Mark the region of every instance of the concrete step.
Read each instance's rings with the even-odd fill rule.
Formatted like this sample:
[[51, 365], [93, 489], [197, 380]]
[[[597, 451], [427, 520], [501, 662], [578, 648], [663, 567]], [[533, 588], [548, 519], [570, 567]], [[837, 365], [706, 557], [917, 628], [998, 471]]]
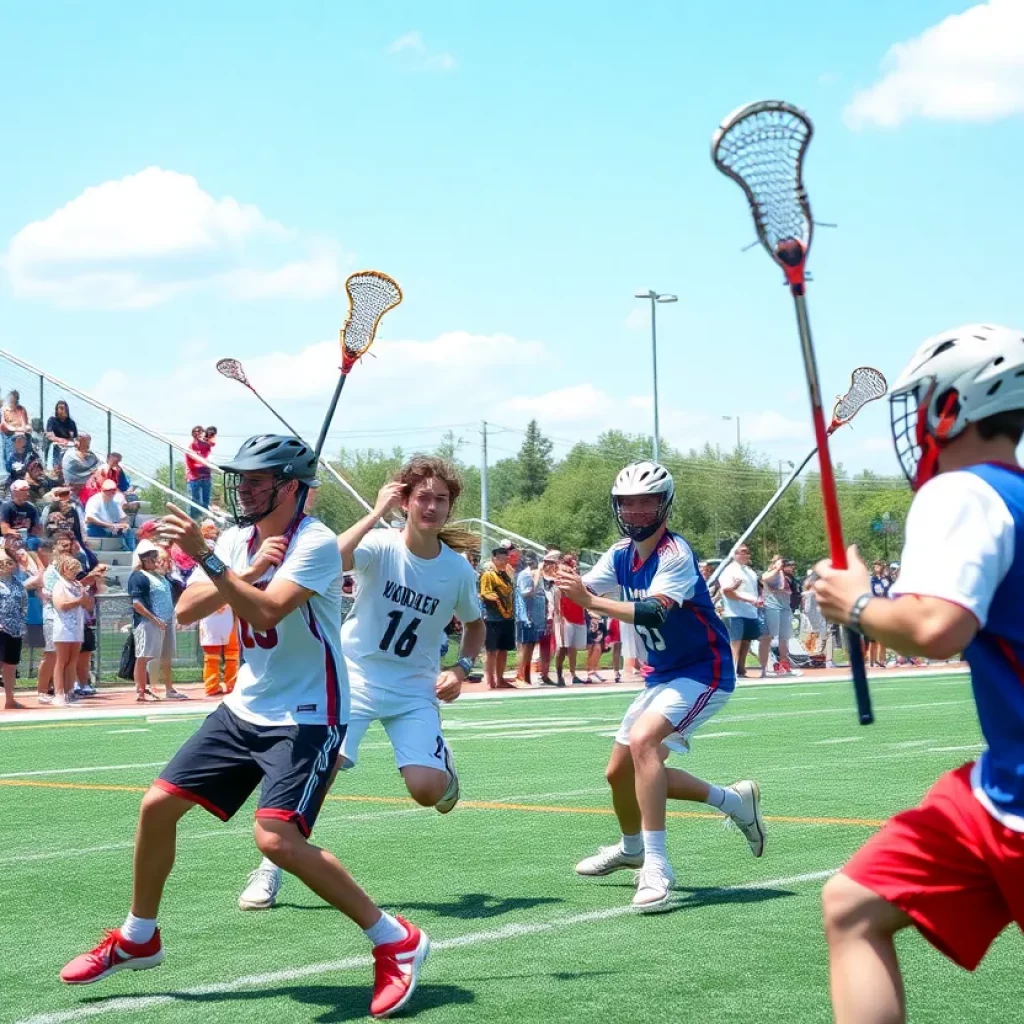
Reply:
[[102, 549], [98, 550], [93, 549], [98, 561], [109, 566], [130, 566], [132, 561], [132, 553], [124, 550], [106, 550]]
[[122, 552], [122, 543], [119, 539], [113, 538], [100, 538], [86, 537], [86, 544], [92, 551], [97, 552], [103, 551], [110, 552]]

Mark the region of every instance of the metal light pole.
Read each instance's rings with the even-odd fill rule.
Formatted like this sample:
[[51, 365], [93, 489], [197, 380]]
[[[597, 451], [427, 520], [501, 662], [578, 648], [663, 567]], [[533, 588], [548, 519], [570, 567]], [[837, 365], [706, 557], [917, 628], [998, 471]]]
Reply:
[[779, 463], [778, 479], [779, 479], [778, 485], [781, 489], [783, 478], [783, 466], [786, 465], [791, 470], [795, 468], [795, 464], [789, 460], [781, 460], [780, 458]]
[[652, 290], [641, 293], [636, 293], [635, 298], [650, 300], [651, 308], [651, 328], [652, 350], [654, 432], [653, 443], [653, 458], [656, 463], [660, 460], [657, 361], [656, 310], [656, 303], [674, 303], [678, 301], [677, 296], [672, 294], [662, 294]]
[[739, 416], [723, 415], [722, 418], [725, 421], [731, 421], [735, 420], [736, 424], [737, 448], [738, 449], [742, 448], [741, 437], [741, 424]]

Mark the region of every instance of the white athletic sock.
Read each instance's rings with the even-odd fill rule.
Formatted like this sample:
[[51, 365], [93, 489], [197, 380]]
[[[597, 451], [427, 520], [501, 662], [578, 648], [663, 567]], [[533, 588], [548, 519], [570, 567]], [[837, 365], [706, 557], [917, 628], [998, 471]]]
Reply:
[[156, 919], [145, 919], [137, 918], [130, 911], [120, 931], [122, 936], [125, 940], [134, 944], [146, 944], [155, 934], [157, 923]]
[[710, 785], [708, 798], [705, 803], [720, 809], [729, 816], [735, 814], [742, 805], [741, 797], [733, 790], [715, 785]]
[[663, 866], [667, 867], [666, 831], [652, 831], [644, 830], [642, 833], [645, 857], [645, 866], [650, 867]]
[[278, 866], [270, 859], [264, 856], [260, 865], [260, 870], [278, 870]]
[[621, 847], [623, 852], [628, 856], [638, 856], [644, 853], [644, 840], [643, 833], [639, 833], [630, 835], [622, 834], [621, 839]]
[[405, 927], [395, 918], [383, 911], [380, 920], [369, 929], [364, 930], [364, 933], [374, 946], [397, 942], [407, 937], [408, 933]]

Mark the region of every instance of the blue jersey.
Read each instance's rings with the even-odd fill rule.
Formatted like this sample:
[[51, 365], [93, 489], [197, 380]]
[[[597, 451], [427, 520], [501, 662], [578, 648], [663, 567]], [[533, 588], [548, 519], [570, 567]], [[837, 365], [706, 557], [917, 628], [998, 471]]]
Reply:
[[972, 687], [981, 729], [988, 747], [975, 765], [972, 781], [976, 797], [998, 818], [1015, 831], [1024, 831], [1024, 470], [997, 464], [980, 464], [957, 472], [941, 474], [921, 489], [907, 518], [907, 545], [893, 593], [912, 593], [940, 597], [965, 607], [977, 617], [981, 628], [963, 654], [971, 668]]
[[652, 554], [641, 564], [633, 541], [623, 540], [605, 553], [594, 568], [583, 577], [585, 585], [596, 594], [618, 596], [627, 602], [657, 596], [670, 602], [666, 621], [658, 628], [635, 626], [646, 648], [646, 686], [654, 686], [680, 678], [688, 678], [726, 693], [735, 688], [735, 673], [727, 631], [715, 611], [704, 580], [698, 572], [692, 551], [682, 536], [666, 531]]

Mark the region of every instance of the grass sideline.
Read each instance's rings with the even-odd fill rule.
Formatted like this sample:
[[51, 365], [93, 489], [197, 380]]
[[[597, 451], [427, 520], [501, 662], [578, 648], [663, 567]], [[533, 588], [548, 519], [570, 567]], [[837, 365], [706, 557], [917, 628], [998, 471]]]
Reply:
[[[459, 702], [445, 710], [446, 729], [462, 775], [465, 802], [448, 817], [414, 808], [404, 795], [386, 738], [376, 726], [367, 736], [357, 769], [340, 777], [313, 835], [336, 852], [381, 904], [414, 918], [436, 941], [409, 1018], [442, 1022], [546, 1021], [562, 1011], [601, 1021], [626, 1013], [642, 1021], [662, 1019], [669, 1011], [707, 1021], [760, 1021], [830, 1022], [818, 898], [821, 884], [891, 812], [914, 803], [941, 772], [973, 756], [981, 744], [966, 676], [873, 680], [878, 721], [868, 729], [857, 726], [847, 685], [809, 679], [783, 686], [745, 687], [698, 735], [684, 766], [719, 782], [753, 776], [762, 784], [770, 839], [764, 859], [751, 858], [741, 837], [700, 806], [673, 805], [668, 847], [680, 884], [676, 911], [652, 918], [629, 913], [630, 875], [585, 882], [571, 871], [575, 860], [616, 837], [602, 774], [615, 725], [632, 694], [615, 693]], [[62, 722], [60, 728], [9, 727], [0, 740], [0, 804], [4, 809], [0, 845], [0, 1023], [60, 1024], [87, 1018], [166, 1022], [276, 1024], [277, 1020], [331, 1022], [365, 1018], [370, 977], [363, 937], [292, 878], [286, 881], [277, 910], [245, 915], [234, 907], [239, 889], [255, 862], [249, 808], [225, 826], [197, 809], [186, 818], [161, 920], [168, 956], [160, 970], [122, 975], [88, 989], [66, 988], [56, 978], [65, 960], [95, 942], [102, 928], [120, 924], [127, 906], [132, 839], [140, 792], [198, 721], [167, 720]], [[1007, 932], [974, 977], [955, 969], [914, 934], [900, 938], [913, 1022], [1010, 1021], [1017, 1015], [1020, 938]]]

